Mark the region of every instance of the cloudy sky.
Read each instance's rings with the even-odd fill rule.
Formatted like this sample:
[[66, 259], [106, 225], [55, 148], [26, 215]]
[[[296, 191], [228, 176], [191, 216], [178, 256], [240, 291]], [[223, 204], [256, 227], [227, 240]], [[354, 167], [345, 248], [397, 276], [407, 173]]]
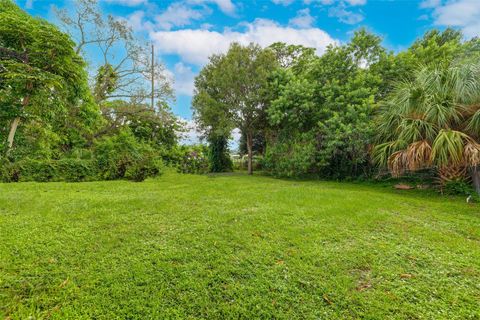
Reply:
[[[209, 56], [214, 53], [225, 52], [232, 41], [243, 43], [255, 42], [263, 46], [279, 41], [314, 47], [320, 55], [329, 44], [346, 42], [355, 30], [364, 27], [384, 37], [384, 45], [395, 52], [406, 48], [418, 37], [433, 27], [442, 29], [449, 25], [461, 29], [467, 37], [480, 36], [480, 0], [294, 0], [252, 0], [246, 1], [224, 0], [99, 0], [105, 12], [127, 19], [134, 30], [155, 44], [158, 56], [164, 63], [175, 80], [176, 101], [172, 108], [176, 114], [186, 119], [191, 119], [190, 103], [193, 90], [193, 80], [196, 74], [207, 61]], [[61, 7], [71, 7], [71, 0], [16, 0], [18, 4], [30, 13], [52, 19], [52, 4]]]

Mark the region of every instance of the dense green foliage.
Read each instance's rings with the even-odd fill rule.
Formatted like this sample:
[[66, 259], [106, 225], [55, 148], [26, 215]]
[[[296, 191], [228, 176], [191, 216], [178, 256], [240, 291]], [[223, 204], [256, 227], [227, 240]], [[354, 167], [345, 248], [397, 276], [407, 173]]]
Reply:
[[480, 164], [480, 61], [473, 63], [463, 63], [433, 68], [425, 67], [415, 72], [412, 80], [398, 84], [385, 104], [380, 116], [377, 120], [378, 136], [379, 141], [386, 141], [376, 146], [375, 151], [376, 161], [384, 165], [388, 165], [393, 174], [400, 175], [408, 171], [414, 171], [428, 167], [436, 167], [443, 183], [457, 179], [462, 179], [467, 171], [477, 176], [476, 166]]
[[235, 174], [199, 176], [168, 173], [138, 185], [125, 181], [90, 182], [78, 184], [56, 183], [0, 184], [0, 318], [103, 319], [356, 319], [474, 319], [480, 318], [478, 287], [480, 280], [480, 219], [478, 209], [454, 198], [441, 197], [429, 191], [395, 191], [390, 188], [349, 183], [293, 181]]
[[252, 148], [254, 135], [263, 129], [266, 123], [266, 110], [268, 101], [266, 89], [270, 72], [276, 65], [276, 61], [272, 51], [263, 49], [257, 45], [242, 46], [234, 42], [226, 54], [212, 56], [209, 63], [195, 79], [195, 95], [192, 102], [195, 117], [199, 126], [208, 134], [229, 136], [232, 129], [238, 128], [245, 134], [248, 153], [248, 173], [253, 173], [252, 162], [253, 152]]
[[279, 70], [274, 75], [274, 89], [278, 93], [272, 102], [268, 112], [270, 122], [273, 127], [273, 136], [267, 149], [266, 161], [273, 172], [280, 175], [302, 175], [310, 173], [316, 173], [326, 177], [340, 178], [365, 174], [368, 169], [368, 146], [373, 130], [371, 123], [376, 105], [375, 96], [382, 78], [376, 71], [376, 65], [383, 57], [384, 50], [380, 46], [380, 39], [363, 31], [356, 33], [350, 43], [342, 46], [330, 47], [323, 56], [312, 58], [310, 64], [298, 72], [292, 67]]
[[99, 110], [94, 103], [88, 87], [85, 65], [82, 59], [74, 50], [74, 44], [67, 35], [51, 24], [41, 19], [32, 17], [21, 10], [9, 0], [0, 0], [0, 47], [11, 53], [0, 58], [0, 146], [3, 152], [9, 152], [9, 156], [16, 159], [28, 156], [33, 157], [48, 158], [55, 157], [66, 150], [83, 145], [101, 121]]
[[[221, 132], [224, 137], [229, 137], [233, 128], [241, 130], [240, 154], [263, 156], [262, 167], [276, 176], [316, 176], [339, 179], [354, 178], [372, 178], [380, 171], [387, 167], [387, 159], [394, 151], [400, 160], [405, 158], [400, 152], [404, 146], [426, 139], [433, 148], [434, 136], [424, 137], [429, 132], [462, 132], [468, 135], [444, 136], [442, 147], [438, 143], [435, 154], [442, 164], [424, 158], [422, 165], [403, 165], [403, 170], [396, 170], [390, 165], [393, 175], [399, 175], [417, 169], [443, 167], [436, 174], [445, 185], [445, 175], [458, 176], [466, 178], [465, 172], [471, 172], [480, 194], [480, 176], [476, 168], [480, 160], [477, 151], [476, 109], [479, 89], [477, 68], [480, 63], [480, 41], [476, 38], [464, 41], [461, 32], [451, 29], [429, 31], [406, 50], [395, 54], [382, 47], [380, 38], [362, 29], [356, 31], [349, 42], [328, 47], [323, 56], [317, 56], [312, 49], [280, 43], [276, 43], [262, 50], [262, 54], [275, 59], [276, 63], [258, 61], [260, 49], [252, 45], [245, 48], [235, 43], [226, 54], [212, 56], [209, 63], [196, 79], [196, 93], [193, 104], [198, 125], [206, 132]], [[462, 165], [463, 171], [457, 170], [458, 163], [468, 159], [468, 165]], [[381, 145], [376, 147], [376, 164], [372, 156], [373, 145]], [[448, 140], [463, 140], [454, 146]], [[253, 113], [241, 113], [245, 110], [254, 110]], [[260, 75], [256, 66], [262, 66]], [[236, 103], [245, 109], [235, 108]], [[428, 128], [421, 125], [430, 122]], [[232, 121], [239, 116], [241, 121]]]
[[157, 176], [163, 172], [163, 162], [161, 156], [148, 144], [138, 142], [129, 130], [125, 130], [116, 135], [97, 140], [92, 152], [86, 152], [82, 158], [62, 158], [58, 160], [46, 159], [36, 159], [26, 158], [12, 162], [4, 160], [0, 174], [0, 181], [7, 182], [16, 182], [35, 181], [39, 182], [56, 181], [66, 181], [73, 182], [98, 180], [127, 179], [137, 181], [143, 181], [148, 177]]
[[[105, 64], [100, 67], [90, 88], [88, 83], [87, 66], [80, 55], [83, 42], [74, 43], [69, 36], [51, 24], [41, 19], [32, 17], [20, 9], [11, 0], [0, 0], [0, 143], [2, 161], [1, 176], [2, 181], [76, 181], [125, 178], [138, 181], [159, 174], [163, 165], [162, 158], [169, 159], [169, 153], [174, 152], [179, 140], [178, 134], [183, 131], [181, 122], [173, 115], [159, 89], [155, 91], [157, 106], [148, 105], [140, 98], [145, 95], [138, 87], [128, 86], [129, 81], [123, 78], [126, 73], [122, 65], [110, 65], [107, 55]], [[121, 22], [109, 17], [108, 21], [112, 39], [122, 39], [130, 44], [128, 54], [124, 60], [139, 58], [140, 50], [135, 47], [132, 32]], [[80, 1], [75, 4], [86, 10], [84, 14], [99, 19], [85, 20], [100, 25], [101, 13], [93, 11], [96, 1]], [[132, 93], [123, 100], [113, 99], [111, 95], [119, 91]], [[128, 71], [142, 72], [143, 68]], [[64, 22], [73, 21], [63, 16]], [[160, 79], [158, 86], [162, 86]]]

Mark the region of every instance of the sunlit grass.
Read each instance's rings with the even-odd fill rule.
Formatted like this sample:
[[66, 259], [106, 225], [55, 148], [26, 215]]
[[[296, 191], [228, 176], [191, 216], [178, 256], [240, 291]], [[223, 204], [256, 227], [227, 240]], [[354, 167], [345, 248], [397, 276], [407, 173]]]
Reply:
[[332, 182], [280, 180], [267, 177], [238, 174], [210, 176], [168, 174], [140, 183], [117, 181], [82, 183], [32, 183], [0, 184], [0, 318], [26, 319], [29, 315], [35, 318], [158, 319], [180, 318], [231, 319], [275, 318], [294, 319], [478, 319], [480, 315], [480, 207], [467, 204], [461, 199], [452, 199], [421, 191], [396, 191], [388, 187]]

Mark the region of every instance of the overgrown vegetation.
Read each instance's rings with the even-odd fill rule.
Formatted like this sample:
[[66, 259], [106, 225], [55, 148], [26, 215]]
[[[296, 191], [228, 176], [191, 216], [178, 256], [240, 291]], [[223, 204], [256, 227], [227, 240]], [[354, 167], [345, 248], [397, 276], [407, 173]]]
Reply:
[[[152, 94], [145, 89], [151, 76], [147, 71], [153, 68], [144, 47], [135, 37], [126, 22], [110, 17], [104, 18], [95, 1], [77, 1], [73, 11], [56, 10], [68, 33], [61, 31], [55, 26], [41, 19], [31, 17], [20, 9], [11, 0], [0, 0], [0, 7], [0, 113], [0, 145], [2, 161], [1, 180], [6, 182], [25, 181], [77, 181], [126, 178], [137, 181], [162, 173], [162, 159], [171, 162], [169, 154], [177, 152], [179, 135], [182, 131], [182, 125], [168, 107], [171, 91], [161, 64], [154, 64], [156, 88], [153, 94], [157, 102], [155, 106], [146, 103]], [[102, 46], [103, 62], [99, 67], [85, 65], [83, 55], [88, 46]], [[86, 72], [92, 68], [96, 70], [90, 84]]]
[[[251, 159], [254, 154], [263, 157], [262, 167], [274, 175], [291, 177], [308, 176], [338, 179], [373, 179], [387, 167], [395, 177], [429, 167], [442, 190], [447, 181], [460, 183], [472, 180], [480, 193], [480, 180], [477, 167], [480, 163], [478, 133], [476, 114], [480, 104], [480, 43], [478, 38], [463, 42], [461, 33], [452, 29], [429, 31], [406, 51], [395, 54], [382, 47], [382, 39], [362, 29], [357, 31], [349, 42], [342, 45], [330, 46], [322, 56], [317, 56], [312, 49], [279, 43], [263, 49], [264, 55], [271, 57], [263, 62], [263, 70], [269, 70], [267, 75], [256, 75], [259, 67], [254, 68], [237, 56], [237, 52], [252, 50], [252, 46], [243, 47], [235, 43], [226, 54], [213, 56], [196, 80], [196, 93], [193, 105], [198, 124], [206, 133], [213, 128], [226, 136], [236, 126], [242, 133], [240, 150]], [[231, 117], [239, 117], [250, 124], [247, 131], [241, 122], [231, 123]], [[259, 64], [258, 54], [245, 58], [253, 65]], [[254, 113], [241, 113], [250, 104]], [[248, 97], [249, 103], [235, 96]], [[226, 76], [231, 64], [234, 72]], [[254, 94], [247, 90], [255, 87]], [[272, 64], [272, 56], [277, 62]]]
[[[165, 165], [187, 173], [225, 172], [233, 169], [228, 143], [234, 128], [241, 132], [240, 154], [249, 173], [256, 167], [280, 177], [317, 177], [340, 180], [374, 179], [383, 175], [387, 169], [395, 177], [424, 169], [433, 174], [427, 179], [437, 181], [441, 190], [463, 190], [472, 181], [480, 194], [480, 143], [478, 135], [480, 96], [480, 39], [465, 40], [460, 32], [450, 29], [429, 31], [404, 51], [394, 54], [383, 47], [381, 38], [363, 29], [357, 30], [348, 42], [331, 46], [319, 57], [312, 48], [275, 42], [265, 49], [253, 43], [245, 46], [234, 42], [226, 53], [213, 55], [195, 79], [195, 92], [192, 103], [194, 118], [209, 148], [179, 146], [179, 136], [184, 129], [182, 124], [169, 108], [173, 93], [162, 64], [151, 60], [150, 48], [136, 38], [126, 21], [103, 15], [95, 0], [78, 0], [72, 10], [55, 9], [63, 30], [41, 19], [29, 16], [9, 0], [0, 0], [0, 147], [2, 151], [2, 181], [44, 181], [110, 179], [130, 178], [137, 181], [161, 173]], [[95, 65], [86, 65], [87, 51], [101, 54]], [[65, 173], [70, 169], [59, 169], [65, 161], [76, 174]], [[236, 168], [243, 168], [243, 161], [235, 160]], [[42, 168], [44, 172], [40, 175], [33, 172]], [[151, 89], [152, 76], [156, 85]]]

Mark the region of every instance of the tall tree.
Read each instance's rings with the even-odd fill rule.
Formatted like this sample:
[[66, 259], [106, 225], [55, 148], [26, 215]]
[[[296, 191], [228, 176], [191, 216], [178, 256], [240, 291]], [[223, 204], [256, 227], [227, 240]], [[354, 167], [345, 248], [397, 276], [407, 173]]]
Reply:
[[300, 71], [290, 68], [276, 72], [272, 82], [271, 92], [276, 92], [276, 96], [267, 111], [270, 123], [275, 129], [275, 138], [270, 141], [267, 147], [266, 158], [267, 167], [279, 175], [301, 175], [313, 173], [338, 178], [365, 174], [368, 169], [368, 147], [373, 130], [371, 123], [376, 104], [375, 97], [382, 78], [375, 70], [376, 64], [383, 60], [385, 50], [380, 46], [381, 38], [361, 30], [356, 32], [349, 43], [339, 46], [330, 46], [324, 55], [310, 59]]
[[19, 126], [23, 123], [27, 124], [33, 121], [40, 123], [45, 127], [55, 121], [57, 127], [74, 125], [67, 115], [71, 113], [91, 113], [94, 119], [96, 107], [88, 90], [87, 75], [84, 69], [84, 62], [74, 49], [74, 44], [68, 36], [44, 20], [30, 16], [19, 8], [11, 0], [0, 0], [0, 47], [3, 52], [11, 53], [0, 58], [0, 115], [3, 121], [8, 122], [7, 151], [12, 149]]
[[200, 73], [195, 82], [195, 94], [192, 104], [194, 111], [195, 118], [201, 127], [211, 132], [229, 133], [232, 129], [237, 128], [246, 136], [248, 155], [248, 173], [253, 174], [252, 160], [253, 156], [253, 136], [266, 124], [266, 116], [265, 112], [268, 102], [265, 91], [268, 83], [268, 78], [277, 63], [272, 51], [253, 44], [243, 46], [237, 43], [233, 43], [226, 54], [212, 56], [209, 63]]

